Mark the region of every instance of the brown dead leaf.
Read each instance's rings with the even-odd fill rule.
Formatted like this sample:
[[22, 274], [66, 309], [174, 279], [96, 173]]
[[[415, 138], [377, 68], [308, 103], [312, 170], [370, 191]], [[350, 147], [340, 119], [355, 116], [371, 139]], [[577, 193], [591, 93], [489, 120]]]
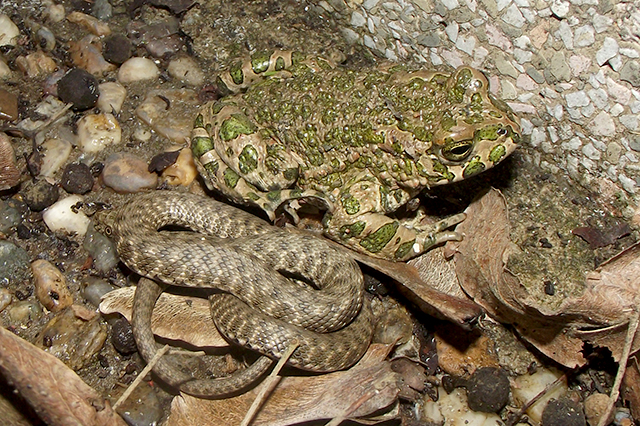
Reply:
[[[390, 363], [385, 360], [391, 347], [374, 343], [360, 361], [351, 369], [318, 376], [302, 377], [284, 377], [267, 400], [252, 422], [253, 426], [284, 426], [313, 420], [328, 419], [343, 416], [350, 418], [364, 418], [391, 406], [396, 402], [399, 391], [398, 376], [391, 369]], [[234, 426], [240, 423], [259, 390], [253, 390], [237, 397], [221, 400], [203, 400], [184, 395], [174, 398], [170, 417], [167, 421], [167, 426], [189, 426], [195, 424], [206, 426]]]
[[[553, 310], [539, 305], [528, 293], [515, 276], [505, 269], [510, 247], [507, 210], [505, 201], [499, 191], [493, 189], [473, 203], [467, 211], [467, 218], [457, 229], [465, 235], [464, 241], [451, 244], [455, 249], [456, 270], [461, 286], [470, 297], [496, 319], [502, 322], [513, 324], [520, 335], [548, 356], [567, 367], [583, 365], [585, 361], [580, 352], [584, 341], [611, 349], [615, 359], [619, 359], [627, 337], [627, 325], [630, 315], [638, 307], [637, 296], [640, 291], [640, 244], [631, 247], [603, 264], [595, 271], [587, 275], [585, 292], [582, 296], [566, 299], [558, 309]], [[640, 338], [636, 338], [632, 348], [632, 353], [640, 349]]]
[[[168, 339], [185, 342], [197, 347], [225, 347], [229, 346], [225, 339], [220, 335], [211, 318], [208, 300], [202, 298], [181, 296], [163, 292], [159, 298], [152, 315], [152, 330], [155, 335]], [[103, 298], [98, 309], [104, 314], [120, 313], [130, 322], [134, 294], [136, 287], [132, 286], [119, 289], [106, 294]]]
[[630, 361], [623, 380], [622, 395], [623, 399], [628, 402], [633, 418], [638, 419], [640, 418], [640, 369], [637, 357], [633, 357]]
[[118, 415], [113, 412], [109, 404], [92, 388], [83, 382], [75, 373], [59, 360], [3, 328], [0, 328], [0, 371], [8, 382], [15, 388], [47, 424], [55, 426], [97, 426], [108, 425], [125, 426], [126, 424]]

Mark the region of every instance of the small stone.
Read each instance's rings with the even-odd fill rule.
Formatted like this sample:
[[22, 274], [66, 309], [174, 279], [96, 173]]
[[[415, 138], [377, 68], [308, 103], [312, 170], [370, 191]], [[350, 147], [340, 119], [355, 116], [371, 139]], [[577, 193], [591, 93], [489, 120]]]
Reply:
[[595, 41], [595, 33], [594, 28], [590, 25], [583, 25], [585, 26], [578, 27], [575, 31], [574, 39], [574, 43], [576, 47], [586, 47], [592, 45]]
[[558, 400], [552, 400], [548, 403], [543, 412], [541, 426], [586, 426], [586, 419], [582, 408], [579, 404], [568, 398], [562, 398]]
[[67, 20], [73, 23], [75, 23], [81, 26], [92, 34], [99, 37], [111, 35], [111, 30], [107, 24], [94, 17], [78, 11], [74, 11], [67, 16]]
[[476, 38], [471, 35], [467, 36], [458, 36], [456, 43], [456, 47], [460, 50], [472, 56], [476, 43]]
[[8, 289], [4, 288], [0, 288], [0, 312], [4, 311], [11, 303], [12, 302], [12, 298], [11, 294]]
[[505, 36], [498, 28], [488, 23], [486, 25], [486, 30], [487, 40], [489, 44], [495, 46], [501, 50], [505, 52], [510, 52], [513, 47], [510, 39]]
[[351, 19], [350, 24], [354, 27], [361, 27], [365, 25], [366, 23], [366, 19], [362, 14], [357, 11], [354, 11], [351, 16]]
[[193, 159], [192, 150], [189, 148], [183, 148], [180, 152], [175, 162], [163, 170], [161, 176], [164, 181], [171, 185], [178, 186], [176, 185], [188, 186], [197, 178], [198, 172]]
[[12, 324], [18, 324], [23, 325], [36, 320], [42, 316], [42, 308], [36, 301], [24, 300], [11, 305], [8, 310], [8, 315]]
[[535, 82], [539, 84], [543, 84], [545, 82], [545, 78], [543, 74], [541, 73], [536, 69], [532, 67], [530, 67], [526, 69], [527, 76], [528, 74]]
[[153, 90], [147, 93], [145, 98], [135, 111], [136, 115], [144, 122], [161, 135], [178, 144], [182, 144], [189, 140], [191, 129], [193, 125], [192, 120], [200, 106], [197, 94], [194, 90], [187, 88], [182, 89], [175, 89]]
[[549, 66], [549, 72], [559, 81], [569, 81], [571, 76], [571, 71], [568, 65], [565, 60], [564, 52], [556, 52], [552, 57]]
[[510, 389], [510, 384], [506, 373], [503, 369], [492, 367], [484, 367], [476, 370], [467, 383], [467, 395], [469, 408], [474, 411], [493, 413], [499, 412], [507, 403], [509, 399]]
[[610, 17], [598, 14], [593, 16], [592, 23], [597, 34], [599, 34], [603, 32], [608, 30], [613, 23], [613, 21]]
[[609, 95], [617, 102], [623, 105], [628, 104], [631, 99], [632, 93], [630, 89], [624, 85], [620, 84], [608, 76], [606, 80], [607, 91]]
[[72, 306], [60, 312], [49, 321], [38, 336], [41, 346], [49, 353], [60, 359], [64, 359], [67, 366], [75, 370], [79, 370], [90, 363], [95, 355], [99, 352], [107, 338], [106, 324], [101, 323], [100, 316], [96, 315], [90, 319], [85, 319], [77, 317]]
[[64, 19], [65, 15], [65, 10], [63, 5], [59, 4], [50, 4], [46, 9], [46, 15], [50, 21], [56, 23], [60, 22]]
[[[441, 43], [440, 37], [437, 32], [434, 31], [424, 35], [420, 37], [417, 41], [417, 43], [423, 46], [428, 47], [438, 47], [442, 44]], [[365, 36], [365, 40], [367, 36]]]
[[100, 94], [97, 103], [97, 107], [104, 113], [118, 114], [121, 110], [123, 104], [127, 93], [126, 88], [119, 83], [115, 82], [106, 82], [99, 85], [99, 90]]
[[59, 201], [52, 205], [43, 212], [43, 220], [49, 229], [53, 232], [61, 232], [76, 233], [77, 235], [84, 236], [90, 221], [88, 217], [80, 210], [75, 207], [81, 205], [83, 201], [82, 197], [78, 195], [71, 195]]
[[618, 118], [621, 124], [627, 128], [629, 130], [634, 132], [640, 130], [640, 125], [638, 117], [636, 114], [628, 114], [626, 115], [622, 115]]
[[96, 231], [92, 223], [87, 229], [83, 243], [83, 247], [91, 256], [93, 260], [93, 267], [100, 272], [107, 272], [116, 266], [119, 260], [116, 251], [115, 246], [112, 241], [100, 233]]
[[158, 77], [160, 73], [154, 61], [143, 57], [132, 57], [122, 64], [118, 72], [118, 81], [124, 84], [137, 81], [154, 79]]
[[147, 163], [142, 160], [137, 156], [127, 153], [115, 153], [107, 158], [102, 174], [102, 179], [107, 186], [120, 193], [131, 193], [146, 189], [155, 188], [157, 184], [157, 174], [149, 172]]
[[58, 200], [59, 195], [57, 187], [47, 182], [45, 179], [34, 181], [27, 181], [21, 191], [24, 200], [31, 211], [41, 211], [50, 206]]
[[73, 63], [76, 67], [84, 69], [93, 75], [101, 76], [116, 69], [116, 65], [106, 61], [102, 54], [102, 44], [100, 38], [90, 34], [77, 41], [70, 40], [68, 52]]
[[65, 164], [71, 152], [72, 148], [71, 143], [63, 139], [47, 139], [41, 146], [43, 155], [40, 172], [40, 176], [45, 177], [51, 177], [60, 169], [63, 164]]
[[501, 89], [501, 97], [506, 100], [516, 99], [517, 95], [517, 91], [513, 84], [510, 81], [506, 80], [502, 82]]
[[29, 274], [29, 264], [30, 260], [29, 255], [25, 250], [6, 240], [0, 240], [0, 283], [5, 287], [10, 284], [18, 284], [25, 280]]
[[53, 312], [57, 312], [70, 306], [73, 304], [73, 298], [67, 286], [65, 276], [52, 264], [44, 259], [40, 259], [33, 262], [31, 266], [34, 278], [35, 294], [39, 301], [44, 307]]
[[0, 14], [0, 46], [16, 46], [17, 40], [20, 35], [20, 31], [18, 27], [11, 20], [6, 14]]
[[103, 55], [104, 59], [116, 65], [120, 65], [127, 61], [131, 57], [132, 45], [128, 37], [121, 34], [114, 34], [104, 39], [103, 44]]
[[554, 15], [559, 18], [563, 18], [567, 17], [568, 14], [570, 9], [570, 4], [568, 1], [564, 1], [554, 0], [551, 5], [551, 10]]
[[35, 78], [51, 74], [56, 70], [58, 66], [52, 57], [43, 51], [37, 51], [24, 56], [19, 56], [15, 61], [18, 68], [30, 78]]
[[631, 48], [620, 48], [619, 51], [620, 54], [626, 56], [630, 58], [638, 58], [640, 57], [640, 53], [638, 50]]
[[582, 147], [582, 153], [588, 158], [592, 160], [597, 161], [601, 158], [601, 152], [596, 149], [592, 143], [589, 143]]
[[85, 153], [94, 153], [100, 151], [109, 145], [116, 144], [120, 144], [121, 140], [121, 129], [119, 124], [115, 117], [108, 112], [103, 114], [88, 114], [78, 121], [77, 125], [78, 145]]
[[620, 70], [620, 79], [628, 82], [635, 87], [640, 87], [640, 61], [629, 60], [624, 64]]
[[589, 128], [594, 134], [602, 136], [613, 136], [615, 133], [615, 124], [609, 113], [602, 111], [596, 115], [596, 116], [590, 124]]
[[99, 95], [99, 91], [98, 82], [96, 78], [85, 70], [78, 68], [74, 68], [65, 74], [58, 82], [58, 95], [61, 100], [66, 103], [72, 103], [75, 110], [85, 110], [96, 105]]
[[0, 89], [0, 120], [10, 121], [14, 121], [19, 118], [18, 113], [18, 99], [16, 95], [4, 89]]
[[584, 91], [579, 91], [577, 92], [569, 93], [565, 95], [565, 99], [567, 103], [567, 107], [572, 108], [587, 106], [590, 102], [590, 99]]
[[65, 168], [60, 182], [63, 189], [68, 192], [74, 194], [84, 194], [90, 191], [93, 187], [93, 178], [89, 166], [83, 163], [71, 163]]
[[558, 29], [555, 34], [559, 39], [563, 41], [566, 49], [572, 50], [574, 43], [573, 38], [573, 34], [571, 28], [566, 20], [561, 20]]
[[6, 190], [11, 188], [17, 186], [20, 181], [20, 177], [21, 173], [17, 165], [15, 153], [12, 143], [8, 136], [4, 133], [0, 132], [0, 191]]
[[580, 55], [572, 55], [569, 59], [569, 65], [571, 69], [574, 76], [578, 76], [589, 69], [589, 67], [591, 64], [591, 59], [586, 56]]
[[111, 337], [111, 341], [117, 351], [123, 355], [131, 354], [137, 351], [137, 346], [133, 334], [131, 326], [127, 320], [123, 318], [119, 318], [112, 322]]
[[100, 303], [103, 296], [108, 293], [116, 289], [116, 287], [104, 280], [93, 276], [88, 276], [84, 282], [85, 286], [83, 292], [83, 298], [93, 305], [97, 307]]
[[192, 58], [188, 56], [183, 56], [172, 59], [167, 68], [168, 73], [173, 77], [190, 86], [199, 86], [203, 84], [205, 80], [204, 72], [201, 70], [197, 62]]
[[526, 74], [520, 74], [517, 79], [516, 82], [516, 86], [522, 89], [527, 91], [531, 91], [535, 90], [539, 87], [537, 83], [530, 76]]
[[587, 93], [590, 98], [596, 107], [600, 109], [604, 109], [608, 104], [608, 96], [606, 91], [601, 88], [596, 89], [590, 89]]
[[0, 232], [6, 234], [10, 234], [11, 230], [15, 228], [22, 223], [22, 215], [20, 211], [13, 205], [0, 199]]
[[614, 38], [610, 37], [605, 37], [602, 47], [597, 51], [595, 56], [597, 64], [600, 66], [604, 65], [609, 60], [617, 55], [619, 47], [617, 42]]
[[501, 55], [497, 55], [495, 59], [495, 63], [496, 67], [500, 74], [505, 75], [511, 77], [515, 79], [518, 77], [519, 73], [511, 63]]
[[622, 152], [622, 148], [619, 144], [615, 142], [612, 142], [607, 145], [607, 148], [605, 152], [605, 158], [610, 162], [613, 164], [617, 164], [619, 160], [620, 156]]
[[148, 426], [160, 424], [163, 416], [163, 411], [161, 403], [153, 387], [145, 382], [136, 387], [129, 398], [128, 398], [116, 410], [119, 415], [125, 420], [126, 424], [134, 426]]

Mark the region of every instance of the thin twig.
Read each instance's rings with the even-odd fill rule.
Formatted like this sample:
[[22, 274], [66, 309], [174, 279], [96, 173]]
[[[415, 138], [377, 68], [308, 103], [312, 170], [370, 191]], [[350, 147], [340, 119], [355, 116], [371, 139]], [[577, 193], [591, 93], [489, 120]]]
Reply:
[[152, 369], [161, 357], [170, 349], [170, 345], [166, 345], [160, 349], [136, 378], [129, 386], [113, 406], [112, 409], [115, 411], [130, 395], [137, 386]]
[[512, 426], [516, 424], [521, 418], [526, 411], [543, 397], [547, 394], [556, 386], [560, 383], [565, 382], [567, 378], [566, 374], [564, 374], [553, 382], [547, 385], [544, 389], [531, 399], [527, 402], [516, 412], [512, 415], [506, 423], [505, 426]]
[[608, 422], [616, 402], [619, 396], [620, 389], [633, 344], [640, 320], [640, 315], [638, 310], [634, 310], [629, 322], [625, 345], [619, 361], [618, 371], [610, 394], [607, 406], [598, 423], [598, 426], [605, 426]]
[[251, 422], [266, 399], [268, 393], [272, 392], [281, 378], [278, 374], [284, 366], [293, 353], [299, 346], [299, 342], [295, 340], [291, 342], [291, 343], [280, 359], [271, 373], [265, 380], [261, 386], [260, 390], [240, 425], [241, 426], [248, 426]]

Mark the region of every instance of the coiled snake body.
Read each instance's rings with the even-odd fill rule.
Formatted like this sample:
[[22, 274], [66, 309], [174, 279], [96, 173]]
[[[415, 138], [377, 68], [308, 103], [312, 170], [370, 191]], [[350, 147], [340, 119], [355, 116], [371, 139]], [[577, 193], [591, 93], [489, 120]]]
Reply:
[[[204, 288], [216, 288], [223, 291], [210, 296], [211, 311], [216, 327], [229, 339], [269, 357], [278, 358], [295, 339], [300, 345], [289, 360], [290, 364], [302, 369], [324, 372], [347, 368], [355, 363], [367, 349], [373, 328], [370, 310], [363, 296], [363, 278], [357, 264], [321, 239], [313, 236], [291, 233], [275, 227], [248, 213], [206, 197], [172, 191], [157, 191], [139, 196], [121, 207], [96, 214], [96, 229], [114, 238], [120, 259], [131, 269], [142, 276], [171, 285]], [[163, 380], [185, 392], [198, 396], [219, 397], [234, 393], [246, 386], [271, 365], [271, 359], [263, 357], [241, 373], [226, 379], [196, 380], [165, 361], [158, 362], [154, 370]], [[133, 331], [141, 354], [148, 362], [157, 350], [150, 327], [151, 312], [161, 289], [154, 281], [140, 280], [134, 302]], [[315, 289], [303, 283], [312, 283]]]

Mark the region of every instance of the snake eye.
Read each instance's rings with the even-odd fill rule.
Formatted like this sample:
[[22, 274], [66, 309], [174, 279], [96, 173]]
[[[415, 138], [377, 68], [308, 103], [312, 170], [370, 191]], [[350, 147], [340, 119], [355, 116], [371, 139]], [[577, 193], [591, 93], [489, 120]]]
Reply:
[[459, 141], [452, 141], [448, 143], [441, 149], [441, 153], [444, 158], [450, 161], [460, 161], [464, 159], [469, 156], [472, 151], [473, 145], [472, 141], [468, 140], [463, 140]]
[[112, 228], [109, 226], [104, 226], [104, 229], [103, 229], [105, 236], [110, 237], [112, 236]]

